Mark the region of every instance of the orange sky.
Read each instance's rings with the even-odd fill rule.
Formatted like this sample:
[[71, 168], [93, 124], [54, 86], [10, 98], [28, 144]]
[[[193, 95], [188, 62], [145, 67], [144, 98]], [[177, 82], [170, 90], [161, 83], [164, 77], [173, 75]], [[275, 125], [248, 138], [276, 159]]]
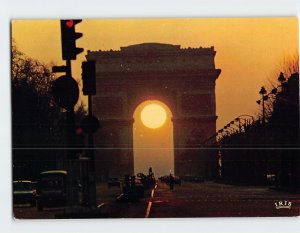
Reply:
[[[222, 69], [216, 87], [218, 121], [217, 128], [221, 127], [239, 114], [255, 114], [258, 109], [256, 102], [260, 87], [265, 84], [267, 79], [272, 77], [279, 67], [281, 62], [285, 57], [295, 54], [298, 49], [298, 22], [296, 17], [289, 18], [221, 18], [187, 19], [125, 19], [85, 20], [76, 26], [77, 30], [84, 34], [82, 38], [78, 40], [78, 46], [85, 48], [85, 52], [80, 55], [73, 66], [74, 77], [79, 80], [81, 72], [81, 63], [87, 50], [100, 50], [118, 49], [123, 46], [147, 42], [156, 42], [178, 44], [184, 47], [207, 47], [214, 46], [217, 53], [215, 58], [216, 68]], [[32, 57], [40, 60], [46, 63], [53, 62], [57, 64], [63, 64], [61, 57], [60, 32], [60, 25], [58, 20], [20, 20], [12, 22], [12, 35], [21, 51]]]
[[[225, 18], [181, 19], [121, 19], [85, 20], [76, 26], [76, 31], [83, 33], [83, 37], [78, 40], [78, 47], [83, 47], [85, 52], [78, 56], [77, 61], [73, 62], [73, 77], [79, 81], [81, 77], [81, 62], [85, 60], [87, 50], [117, 50], [122, 46], [148, 42], [155, 42], [181, 45], [183, 47], [207, 47], [214, 46], [216, 51], [215, 63], [217, 68], [223, 70], [216, 83], [217, 116], [217, 130], [239, 115], [244, 114], [256, 114], [260, 107], [255, 103], [259, 97], [258, 93], [262, 85], [266, 84], [268, 79], [272, 78], [278, 70], [283, 59], [294, 54], [298, 51], [298, 22], [296, 17], [288, 18]], [[12, 22], [12, 36], [15, 40], [19, 49], [29, 56], [47, 63], [53, 62], [58, 65], [64, 64], [61, 58], [60, 25], [59, 20], [18, 20]]]

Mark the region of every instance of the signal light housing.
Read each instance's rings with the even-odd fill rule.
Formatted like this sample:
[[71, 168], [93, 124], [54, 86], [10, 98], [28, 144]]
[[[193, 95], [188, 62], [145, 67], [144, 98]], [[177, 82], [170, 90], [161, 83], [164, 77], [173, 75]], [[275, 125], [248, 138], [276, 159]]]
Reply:
[[76, 56], [84, 50], [83, 48], [77, 48], [76, 45], [76, 40], [82, 37], [83, 34], [79, 32], [75, 32], [75, 25], [81, 22], [83, 20], [75, 20], [69, 19], [71, 20], [62, 20], [60, 21], [61, 25], [61, 32], [62, 52], [62, 56], [63, 60], [76, 60]]
[[83, 95], [96, 95], [96, 65], [95, 61], [85, 61], [87, 62], [82, 62], [82, 73], [83, 87], [82, 92], [83, 90]]

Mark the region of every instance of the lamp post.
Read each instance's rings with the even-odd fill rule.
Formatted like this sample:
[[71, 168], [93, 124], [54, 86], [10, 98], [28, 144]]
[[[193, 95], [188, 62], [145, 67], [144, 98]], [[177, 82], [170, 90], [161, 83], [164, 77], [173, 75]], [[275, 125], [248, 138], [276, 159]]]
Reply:
[[[265, 102], [268, 98], [268, 95], [266, 95], [267, 92], [265, 88], [262, 86], [260, 91], [259, 92], [260, 95], [262, 95], [261, 101], [262, 99], [262, 123], [264, 126], [265, 122]], [[259, 104], [261, 103], [259, 99], [257, 102]]]
[[252, 124], [254, 121], [254, 117], [252, 115], [242, 114], [243, 115], [239, 115], [239, 116], [235, 118], [235, 120], [240, 119], [242, 119], [245, 120], [241, 117], [248, 117], [252, 119]]
[[227, 136], [229, 136], [234, 133], [234, 131], [235, 129], [227, 125], [225, 126], [224, 127], [226, 133], [227, 131]]
[[228, 123], [226, 126], [226, 127], [230, 132], [232, 134], [236, 132], [238, 130], [236, 128], [232, 127], [231, 128], [231, 123]]
[[[236, 122], [235, 121], [239, 122], [239, 131], [242, 132], [242, 125], [244, 129], [244, 133], [246, 131], [246, 127], [249, 126], [249, 125], [254, 123], [254, 117], [250, 115], [245, 114], [241, 114], [243, 115], [240, 115], [233, 120], [232, 122]], [[244, 122], [243, 125], [241, 124], [241, 120], [245, 121]]]
[[221, 129], [217, 131], [217, 134], [216, 139], [219, 144], [221, 140], [224, 136], [223, 134], [224, 130], [222, 129]]
[[235, 122], [237, 121], [233, 120], [230, 122], [230, 125], [234, 126], [237, 128], [230, 127], [236, 130], [240, 133], [241, 131], [240, 123], [239, 125], [236, 125]]
[[[216, 132], [213, 136], [215, 137], [219, 137], [219, 139], [218, 141], [225, 136], [228, 136], [233, 133], [237, 131], [242, 132], [242, 127], [241, 120], [245, 121], [244, 122], [244, 128], [245, 130], [245, 125], [248, 126], [248, 125], [253, 123], [254, 121], [254, 117], [251, 115], [243, 114], [241, 115], [240, 115], [233, 120], [231, 121], [221, 129]], [[234, 123], [237, 122], [239, 122], [239, 124], [238, 126]], [[248, 119], [243, 119], [247, 117]], [[234, 126], [238, 128], [231, 127]], [[250, 119], [251, 117], [251, 121]]]

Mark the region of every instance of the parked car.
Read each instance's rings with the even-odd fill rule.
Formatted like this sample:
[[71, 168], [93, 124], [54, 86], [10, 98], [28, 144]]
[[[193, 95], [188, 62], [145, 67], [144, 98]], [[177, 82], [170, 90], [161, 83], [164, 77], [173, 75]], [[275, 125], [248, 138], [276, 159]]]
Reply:
[[121, 183], [119, 179], [117, 178], [110, 178], [107, 183], [108, 187], [108, 188], [113, 187], [119, 187], [120, 188], [121, 187]]
[[139, 196], [137, 197], [143, 198], [145, 195], [145, 188], [146, 188], [142, 182], [140, 178], [137, 178], [135, 184], [135, 186], [133, 187], [131, 187], [133, 192], [134, 192]]
[[267, 174], [266, 176], [267, 184], [270, 185], [276, 185], [276, 178], [277, 180], [276, 174]]
[[32, 186], [32, 182], [28, 180], [21, 180], [19, 181], [13, 181], [13, 204], [29, 204], [32, 206], [34, 206], [36, 202], [36, 191]]
[[37, 181], [31, 181], [32, 188], [35, 190], [37, 189]]
[[40, 173], [37, 189], [37, 207], [39, 211], [41, 211], [46, 207], [57, 207], [64, 206], [66, 205], [67, 179], [67, 172], [63, 170], [55, 170], [51, 171], [47, 171]]

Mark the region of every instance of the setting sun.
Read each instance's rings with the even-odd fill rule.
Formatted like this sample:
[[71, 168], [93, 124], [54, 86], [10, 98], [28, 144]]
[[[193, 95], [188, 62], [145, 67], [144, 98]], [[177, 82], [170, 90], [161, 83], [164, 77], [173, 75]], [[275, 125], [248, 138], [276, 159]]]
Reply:
[[154, 129], [161, 127], [166, 121], [166, 112], [164, 108], [160, 105], [158, 104], [150, 104], [146, 106], [145, 106], [142, 111], [141, 114], [141, 118], [142, 122], [146, 127]]

